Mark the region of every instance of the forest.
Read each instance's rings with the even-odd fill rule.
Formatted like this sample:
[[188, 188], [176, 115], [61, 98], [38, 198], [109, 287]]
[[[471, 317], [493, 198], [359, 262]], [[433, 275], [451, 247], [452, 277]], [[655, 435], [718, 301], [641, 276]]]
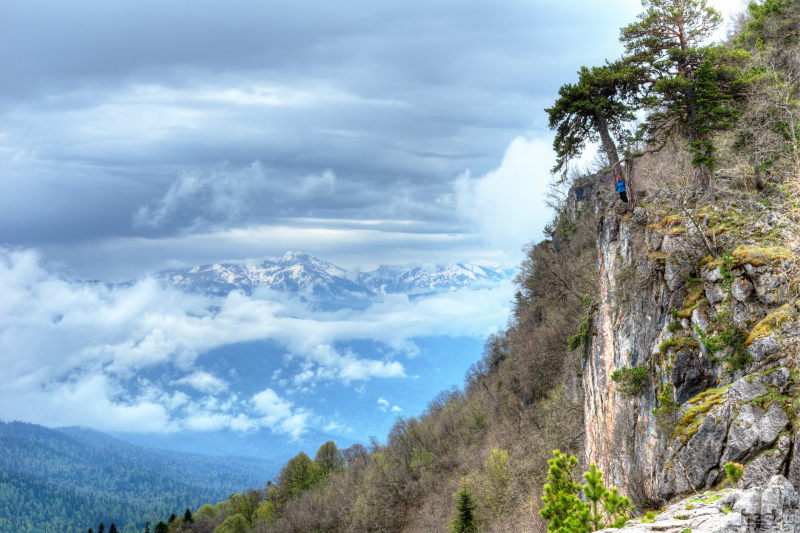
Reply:
[[247, 458], [217, 458], [145, 449], [118, 440], [98, 432], [82, 428], [52, 429], [33, 424], [18, 422], [2, 422], [0, 426], [2, 451], [0, 462], [0, 530], [52, 533], [85, 530], [84, 524], [114, 523], [121, 532], [142, 531], [146, 522], [182, 506], [198, 506], [211, 498], [224, 498], [247, 487], [260, 484], [278, 469], [273, 463]]

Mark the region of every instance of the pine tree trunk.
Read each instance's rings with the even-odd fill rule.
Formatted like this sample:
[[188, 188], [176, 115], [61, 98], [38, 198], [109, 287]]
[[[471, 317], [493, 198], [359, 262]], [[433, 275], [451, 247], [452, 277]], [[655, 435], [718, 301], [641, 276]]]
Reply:
[[594, 122], [601, 139], [602, 146], [607, 155], [610, 164], [612, 168], [612, 173], [615, 182], [617, 177], [622, 177], [622, 173], [619, 162], [619, 157], [616, 146], [609, 132], [607, 122], [603, 116], [599, 112], [595, 112]]

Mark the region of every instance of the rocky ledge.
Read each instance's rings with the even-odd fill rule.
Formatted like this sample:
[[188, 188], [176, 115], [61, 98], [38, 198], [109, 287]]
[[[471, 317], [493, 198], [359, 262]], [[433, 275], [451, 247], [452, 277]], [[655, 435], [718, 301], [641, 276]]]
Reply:
[[652, 522], [646, 523], [640, 520], [630, 522], [622, 529], [610, 528], [601, 531], [607, 532], [636, 533], [654, 532], [667, 533], [771, 533], [796, 532], [800, 526], [800, 497], [787, 479], [780, 475], [774, 475], [763, 487], [753, 487], [745, 490], [731, 489], [706, 493], [683, 500], [670, 506], [663, 512], [653, 518]]

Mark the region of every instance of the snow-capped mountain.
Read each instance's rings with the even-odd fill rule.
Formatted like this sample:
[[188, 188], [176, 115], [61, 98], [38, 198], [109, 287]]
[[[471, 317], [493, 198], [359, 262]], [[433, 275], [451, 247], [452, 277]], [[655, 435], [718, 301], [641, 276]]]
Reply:
[[163, 282], [186, 290], [223, 294], [237, 289], [249, 294], [258, 287], [266, 287], [274, 290], [296, 292], [321, 300], [332, 300], [368, 299], [382, 294], [399, 293], [418, 295], [466, 288], [474, 284], [497, 282], [507, 278], [508, 274], [477, 265], [465, 263], [442, 265], [427, 265], [410, 269], [390, 266], [382, 266], [371, 272], [348, 271], [303, 252], [288, 252], [278, 261], [264, 260], [256, 264], [240, 263], [224, 263], [200, 266], [190, 269], [161, 271], [158, 276]]

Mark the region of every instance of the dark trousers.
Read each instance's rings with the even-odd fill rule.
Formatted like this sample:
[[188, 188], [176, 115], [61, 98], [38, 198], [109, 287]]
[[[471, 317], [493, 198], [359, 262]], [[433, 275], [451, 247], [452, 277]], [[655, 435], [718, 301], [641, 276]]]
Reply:
[[627, 191], [622, 191], [620, 193], [619, 191], [620, 198], [624, 203], [628, 203]]

